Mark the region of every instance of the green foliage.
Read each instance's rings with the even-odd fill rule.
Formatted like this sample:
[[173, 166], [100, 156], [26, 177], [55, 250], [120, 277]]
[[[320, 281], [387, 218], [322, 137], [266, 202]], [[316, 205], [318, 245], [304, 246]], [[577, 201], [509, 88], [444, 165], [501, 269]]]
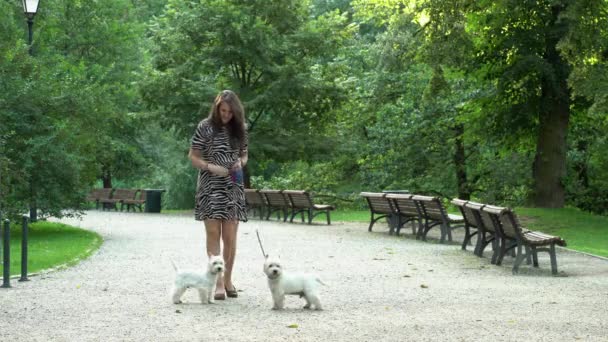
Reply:
[[0, 3], [2, 13], [12, 13], [12, 20], [3, 21], [0, 66], [1, 73], [0, 90], [0, 180], [0, 206], [7, 212], [20, 213], [31, 204], [43, 211], [42, 215], [62, 216], [65, 209], [81, 209], [84, 195], [102, 172], [108, 178], [114, 173], [121, 178], [136, 174], [142, 163], [138, 146], [132, 143], [137, 127], [134, 115], [128, 113], [137, 108], [134, 88], [130, 85], [141, 62], [138, 40], [144, 25], [131, 17], [132, 2], [124, 0], [105, 0], [101, 1], [59, 1], [42, 3], [34, 21], [33, 57], [28, 55], [28, 48], [23, 40], [25, 36], [23, 12], [20, 6]]
[[143, 152], [148, 157], [149, 163], [138, 177], [130, 182], [130, 187], [145, 188], [159, 188], [167, 190], [162, 196], [163, 209], [176, 209], [193, 208], [195, 195], [197, 170], [193, 168], [187, 156], [190, 143], [189, 139], [184, 139], [174, 130], [165, 130], [159, 127], [157, 123], [152, 123], [147, 126], [138, 139], [138, 143], [142, 146]]

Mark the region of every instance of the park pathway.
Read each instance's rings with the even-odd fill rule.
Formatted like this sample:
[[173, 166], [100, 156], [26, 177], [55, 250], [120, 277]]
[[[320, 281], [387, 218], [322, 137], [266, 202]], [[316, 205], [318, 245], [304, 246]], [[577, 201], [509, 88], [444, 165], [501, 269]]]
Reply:
[[[349, 341], [608, 341], [608, 261], [561, 249], [557, 256], [560, 276], [552, 277], [547, 253], [540, 255], [540, 269], [523, 266], [518, 277], [511, 274], [512, 259], [507, 257], [503, 266], [490, 265], [488, 258], [478, 258], [454, 244], [442, 245], [433, 241], [421, 242], [406, 236], [399, 237], [389, 236], [384, 225], [378, 224], [378, 232], [368, 233], [366, 223], [335, 223], [330, 226], [281, 223], [253, 220], [240, 226], [235, 281], [240, 298], [221, 301], [214, 305], [200, 305], [194, 292], [187, 293], [183, 305], [170, 304], [168, 292], [173, 275], [170, 258], [182, 267], [193, 267], [205, 263], [203, 226], [188, 216], [90, 211], [81, 219], [64, 219], [60, 222], [96, 231], [104, 237], [104, 243], [98, 252], [74, 267], [35, 276], [27, 283], [13, 282], [13, 289], [0, 289], [0, 341]], [[302, 310], [303, 301], [296, 297], [288, 297], [285, 311], [270, 311], [271, 300], [262, 269], [263, 260], [254, 232], [260, 229], [267, 253], [280, 254], [286, 269], [317, 272], [328, 286], [321, 288], [321, 298], [326, 310], [320, 312]]]

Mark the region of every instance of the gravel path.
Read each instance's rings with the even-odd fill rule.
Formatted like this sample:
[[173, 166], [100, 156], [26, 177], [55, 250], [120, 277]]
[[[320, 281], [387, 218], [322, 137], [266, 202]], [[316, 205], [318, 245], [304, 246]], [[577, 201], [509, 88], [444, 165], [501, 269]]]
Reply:
[[[396, 237], [387, 235], [385, 224], [378, 224], [378, 232], [368, 233], [366, 223], [321, 225], [288, 224], [253, 220], [240, 226], [235, 281], [240, 298], [219, 301], [214, 305], [201, 305], [194, 292], [187, 292], [184, 305], [172, 305], [167, 295], [173, 275], [170, 258], [182, 267], [195, 267], [205, 261], [203, 225], [186, 216], [103, 212], [90, 211], [82, 220], [66, 219], [60, 221], [99, 232], [106, 239], [101, 249], [90, 258], [71, 268], [39, 275], [24, 283], [12, 282], [12, 289], [0, 289], [0, 341], [406, 341], [472, 341], [479, 340], [510, 341], [608, 341], [608, 261], [562, 249], [558, 251], [559, 277], [552, 277], [547, 253], [539, 255], [540, 269], [523, 266], [518, 277], [511, 274], [512, 258], [507, 257], [502, 267], [491, 265], [487, 257], [477, 258], [470, 251], [464, 252], [455, 244], [446, 245], [417, 241], [408, 236]], [[321, 288], [321, 299], [326, 310], [320, 312], [301, 309], [304, 301], [294, 296], [286, 300], [286, 311], [270, 311], [271, 299], [262, 270], [263, 259], [255, 236], [255, 228], [260, 230], [267, 252], [280, 255], [287, 269], [317, 272], [328, 286]]]

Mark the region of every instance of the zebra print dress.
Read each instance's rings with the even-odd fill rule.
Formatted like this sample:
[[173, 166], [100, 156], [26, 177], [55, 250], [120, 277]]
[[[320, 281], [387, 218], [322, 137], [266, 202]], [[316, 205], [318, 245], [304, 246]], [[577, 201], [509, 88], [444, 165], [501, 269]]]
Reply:
[[[201, 221], [207, 219], [214, 219], [247, 221], [242, 170], [240, 175], [217, 176], [206, 170], [199, 170], [195, 200], [195, 219]], [[199, 123], [191, 142], [191, 148], [201, 151], [202, 158], [207, 162], [230, 169], [240, 156], [242, 152], [246, 152], [248, 147], [248, 136], [246, 132], [239, 148], [234, 148], [230, 146], [228, 131], [224, 128], [215, 133], [209, 119], [204, 119]]]

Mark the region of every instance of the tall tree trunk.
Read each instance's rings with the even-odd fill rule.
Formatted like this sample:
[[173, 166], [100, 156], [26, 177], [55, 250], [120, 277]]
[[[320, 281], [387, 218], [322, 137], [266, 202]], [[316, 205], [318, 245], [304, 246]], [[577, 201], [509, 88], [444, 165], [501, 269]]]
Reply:
[[574, 166], [574, 168], [577, 172], [578, 180], [584, 189], [589, 188], [588, 163], [588, 148], [589, 144], [586, 138], [583, 138], [577, 142], [577, 150], [582, 154], [582, 160], [577, 161]]
[[465, 149], [462, 137], [464, 133], [464, 125], [458, 124], [454, 127], [455, 137], [455, 150], [453, 158], [456, 171], [457, 182], [458, 190], [458, 198], [465, 200], [469, 200], [471, 194], [469, 185], [467, 179]]
[[553, 80], [545, 77], [542, 84], [542, 95], [539, 117], [539, 128], [536, 153], [533, 167], [534, 189], [534, 205], [538, 207], [559, 208], [564, 206], [565, 200], [565, 188], [563, 182], [566, 172], [567, 135], [570, 115], [570, 95], [567, 82], [570, 69], [566, 62], [562, 59], [556, 47], [559, 40], [563, 33], [563, 22], [557, 23], [558, 14], [566, 8], [558, 5], [553, 7], [553, 21], [550, 26], [550, 33], [547, 38], [547, 44], [544, 58], [553, 66]]
[[112, 188], [112, 177], [111, 172], [108, 168], [104, 166], [102, 169], [102, 176], [103, 188]]

